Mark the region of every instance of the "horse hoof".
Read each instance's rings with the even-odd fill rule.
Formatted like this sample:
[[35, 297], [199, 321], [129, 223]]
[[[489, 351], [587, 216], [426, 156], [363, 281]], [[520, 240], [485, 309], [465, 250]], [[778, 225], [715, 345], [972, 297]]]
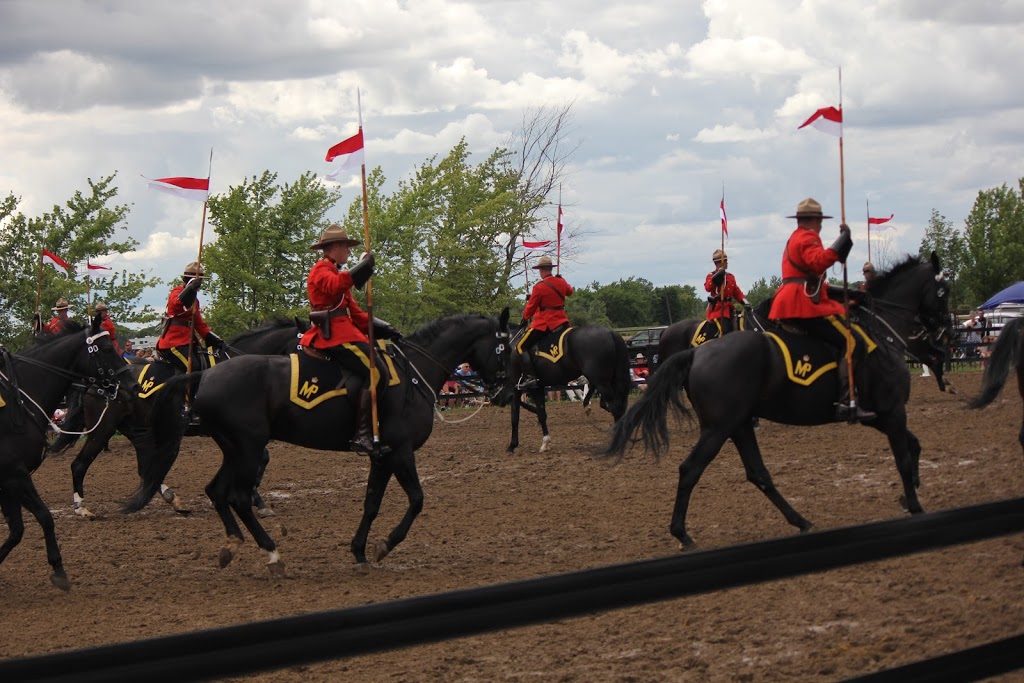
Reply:
[[681, 552], [686, 552], [695, 550], [697, 548], [697, 544], [690, 538], [688, 538], [682, 541], [679, 541], [678, 546], [678, 550]]
[[266, 518], [275, 516], [276, 512], [271, 508], [267, 506], [268, 507], [259, 508], [257, 511], [257, 516], [260, 518]]
[[168, 488], [163, 488], [160, 492], [163, 499], [168, 503], [173, 505], [176, 498], [176, 495], [174, 491]]
[[361, 575], [366, 575], [370, 573], [370, 567], [369, 563], [365, 562], [358, 562], [353, 565], [353, 569], [354, 573]]
[[585, 416], [589, 417], [590, 416], [592, 411], [590, 406], [586, 406], [588, 407], [585, 407], [584, 412]]
[[374, 546], [372, 551], [373, 561], [378, 563], [384, 559], [389, 554], [391, 549], [388, 546], [387, 542], [382, 540], [377, 542]]
[[218, 554], [218, 560], [220, 568], [222, 569], [228, 566], [234, 558], [238, 550], [241, 541], [234, 538], [230, 538], [220, 550]]
[[66, 592], [70, 591], [71, 585], [68, 577], [64, 574], [55, 574], [50, 577], [51, 584], [55, 587]]
[[284, 561], [279, 560], [268, 564], [267, 567], [272, 577], [277, 578], [285, 578], [286, 576]]
[[550, 449], [551, 440], [551, 436], [543, 436], [542, 443], [539, 451], [543, 453]]
[[84, 519], [92, 520], [97, 516], [88, 509], [83, 505], [78, 507], [74, 508], [74, 513]]

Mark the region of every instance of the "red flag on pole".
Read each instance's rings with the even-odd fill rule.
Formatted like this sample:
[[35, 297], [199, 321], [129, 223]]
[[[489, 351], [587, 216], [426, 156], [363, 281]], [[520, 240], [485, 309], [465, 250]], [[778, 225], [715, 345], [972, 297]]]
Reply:
[[150, 180], [148, 186], [153, 189], [186, 199], [203, 202], [207, 200], [209, 188], [209, 178], [174, 177]]
[[525, 250], [543, 249], [551, 244], [552, 240], [538, 241], [527, 241], [523, 240], [523, 246]]
[[888, 222], [893, 219], [894, 215], [895, 214], [891, 214], [888, 218], [884, 218], [868, 217], [868, 223], [874, 225], [880, 225]]
[[725, 236], [728, 236], [727, 222], [727, 218], [726, 211], [724, 205], [724, 196], [720, 203], [720, 215], [722, 231]]
[[337, 162], [337, 167], [325, 176], [329, 179], [334, 179], [345, 170], [359, 168], [364, 162], [364, 143], [363, 132], [361, 128], [356, 134], [331, 147], [328, 151], [325, 158], [326, 162]]
[[71, 265], [55, 254], [43, 248], [42, 253], [42, 263], [51, 265], [58, 270], [62, 271], [68, 277]]
[[834, 107], [825, 107], [818, 110], [802, 124], [797, 129], [801, 129], [809, 125], [825, 133], [838, 137], [842, 137], [842, 111]]

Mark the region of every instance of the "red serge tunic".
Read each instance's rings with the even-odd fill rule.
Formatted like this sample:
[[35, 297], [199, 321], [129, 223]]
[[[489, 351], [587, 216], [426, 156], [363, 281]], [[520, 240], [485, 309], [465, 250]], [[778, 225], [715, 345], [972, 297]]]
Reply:
[[120, 356], [122, 352], [117, 341], [116, 328], [113, 322], [108, 316], [104, 316], [100, 326], [102, 330], [107, 331], [110, 339], [116, 351], [117, 351]]
[[726, 271], [724, 287], [721, 292], [719, 287], [713, 284], [712, 279], [714, 272], [708, 274], [705, 284], [706, 291], [720, 298], [713, 305], [709, 305], [706, 315], [706, 319], [732, 318], [734, 312], [731, 304], [732, 300], [742, 301], [746, 298], [736, 283], [734, 276]]
[[338, 346], [347, 342], [360, 342], [367, 343], [368, 315], [361, 310], [350, 292], [354, 283], [347, 269], [339, 271], [336, 263], [328, 258], [322, 258], [312, 268], [307, 279], [307, 290], [312, 310], [348, 309], [348, 314], [336, 315], [330, 318], [331, 339], [323, 339], [319, 327], [313, 326], [303, 336], [300, 345], [323, 349]]
[[185, 284], [180, 284], [170, 291], [165, 314], [171, 321], [166, 331], [157, 342], [157, 349], [166, 349], [190, 344], [190, 327], [194, 317], [194, 329], [199, 338], [204, 339], [211, 331], [201, 315], [199, 303], [197, 298], [192, 308], [186, 308], [177, 296], [184, 288]]
[[[818, 233], [811, 229], [797, 228], [789, 239], [783, 256], [781, 268], [783, 283], [776, 293], [769, 316], [771, 320], [816, 318], [831, 315], [843, 315], [845, 311], [842, 305], [828, 297], [827, 284], [821, 284], [819, 302], [815, 304], [808, 292], [813, 294], [818, 285], [814, 278], [820, 277], [824, 271], [838, 261], [838, 254], [830, 248], [824, 248]], [[805, 283], [796, 279], [811, 280], [805, 291]]]
[[48, 332], [55, 334], [59, 333], [64, 327], [64, 321], [57, 317], [53, 317], [44, 327], [43, 329]]
[[568, 323], [568, 318], [564, 310], [565, 298], [572, 295], [574, 290], [562, 277], [547, 276], [533, 286], [531, 295], [523, 312], [523, 318], [531, 319], [530, 328], [542, 331], [549, 331], [563, 324]]

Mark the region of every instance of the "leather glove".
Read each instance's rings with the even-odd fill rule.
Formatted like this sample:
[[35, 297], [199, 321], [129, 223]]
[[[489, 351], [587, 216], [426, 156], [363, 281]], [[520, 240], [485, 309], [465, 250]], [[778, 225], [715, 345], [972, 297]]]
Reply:
[[725, 282], [726, 276], [726, 271], [723, 269], [718, 269], [712, 276], [711, 280], [713, 284], [717, 286], [721, 286]]
[[224, 347], [224, 341], [213, 332], [209, 332], [204, 339], [206, 346], [213, 349], [218, 353], [222, 351]]
[[197, 294], [202, 284], [202, 278], [198, 277], [194, 277], [187, 283], [182, 291], [178, 295], [178, 299], [186, 308], [190, 308], [196, 300]]
[[381, 319], [374, 317], [373, 322], [374, 337], [377, 339], [383, 339], [396, 341], [402, 338], [402, 333], [389, 323]]
[[354, 286], [358, 289], [362, 289], [373, 273], [375, 265], [375, 255], [371, 252], [365, 252], [363, 256], [357, 264], [348, 270], [349, 273], [353, 280]]
[[40, 315], [38, 312], [33, 315], [32, 320], [32, 330], [33, 334], [39, 334], [42, 330], [42, 324]]
[[845, 264], [853, 245], [852, 236], [849, 226], [845, 224], [840, 224], [840, 235], [830, 248], [836, 252], [838, 256], [838, 261]]
[[524, 316], [521, 320], [520, 324], [520, 328], [524, 328], [528, 326], [530, 321], [526, 318]]

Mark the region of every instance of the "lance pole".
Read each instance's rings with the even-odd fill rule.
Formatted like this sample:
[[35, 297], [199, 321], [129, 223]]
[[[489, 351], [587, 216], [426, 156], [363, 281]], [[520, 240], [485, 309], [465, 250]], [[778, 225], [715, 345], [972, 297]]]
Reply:
[[[848, 264], [844, 261], [842, 269], [843, 275], [844, 322], [847, 334], [847, 340], [845, 356], [847, 362], [849, 391], [849, 407], [852, 411], [856, 404], [856, 392], [854, 379], [852, 326], [850, 320], [850, 303], [848, 273]], [[841, 67], [839, 67], [838, 75], [839, 83], [839, 99], [840, 127], [839, 146], [841, 205], [841, 224], [846, 224], [845, 203], [845, 184], [843, 154], [843, 120]]]
[[561, 261], [560, 254], [561, 237], [562, 229], [562, 218], [561, 195], [561, 183], [559, 186], [559, 195], [557, 212], [556, 217], [556, 275], [560, 274], [560, 265]]
[[[190, 327], [186, 372], [191, 373], [193, 364], [192, 352], [195, 335], [195, 319], [198, 308], [198, 293], [191, 306]], [[207, 195], [203, 203], [203, 207], [196, 265], [195, 277], [201, 277], [201, 265], [208, 200], [209, 189], [207, 185]], [[212, 166], [213, 148], [211, 147], [209, 159], [207, 181], [208, 185], [212, 174]], [[188, 391], [185, 398], [186, 409], [190, 409], [190, 398]]]
[[42, 324], [40, 308], [41, 302], [41, 284], [43, 260], [42, 248], [40, 248], [37, 277], [37, 295], [35, 307], [35, 313], [39, 318], [39, 329], [34, 329], [33, 334], [40, 332], [42, 328]]
[[[380, 430], [378, 416], [378, 407], [377, 386], [379, 373], [377, 369], [374, 328], [372, 275], [366, 282], [366, 304], [368, 319], [367, 337], [369, 346], [369, 354], [368, 359], [369, 365], [371, 408], [372, 441], [374, 451], [378, 452], [380, 448]], [[364, 159], [361, 165], [361, 188], [365, 251], [370, 254], [371, 248], [367, 190], [365, 166], [365, 148]], [[360, 92], [357, 88], [357, 104], [359, 120], [359, 132], [362, 133], [361, 98]]]
[[869, 201], [866, 197], [866, 209], [867, 229], [868, 251], [867, 261], [871, 263], [871, 227], [870, 214]]

